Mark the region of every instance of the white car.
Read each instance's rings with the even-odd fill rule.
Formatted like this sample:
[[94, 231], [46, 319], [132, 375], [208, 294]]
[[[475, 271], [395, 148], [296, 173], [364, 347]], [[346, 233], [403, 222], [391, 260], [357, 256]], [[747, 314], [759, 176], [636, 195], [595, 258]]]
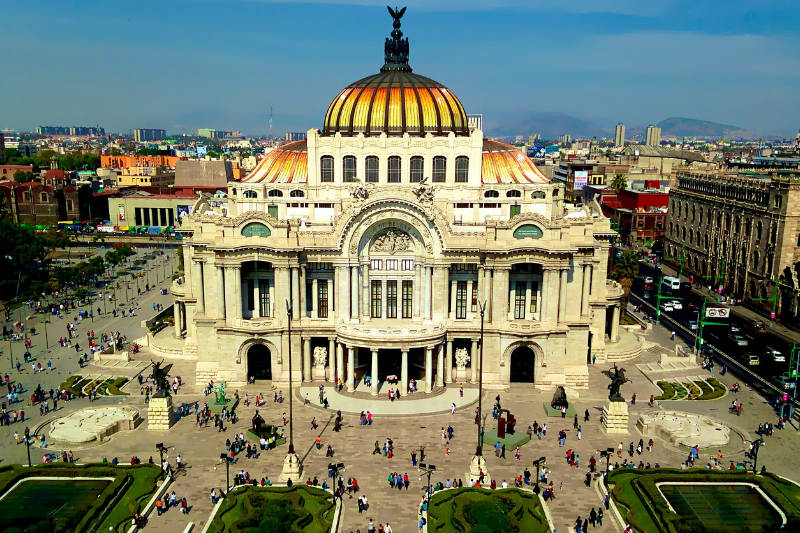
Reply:
[[681, 302], [677, 300], [673, 300], [669, 302], [672, 306], [674, 310], [680, 310], [683, 308]]
[[667, 311], [671, 312], [674, 311], [674, 307], [671, 302], [665, 302], [665, 303], [661, 305], [662, 312], [663, 311]]
[[744, 347], [749, 346], [749, 341], [743, 336], [735, 333], [731, 333], [727, 336], [730, 341], [738, 346]]
[[779, 351], [770, 347], [765, 351], [765, 355], [770, 356], [774, 362], [785, 362], [786, 360], [784, 355]]
[[650, 276], [648, 276], [644, 278], [644, 283], [647, 284], [653, 284], [654, 282], [653, 278]]

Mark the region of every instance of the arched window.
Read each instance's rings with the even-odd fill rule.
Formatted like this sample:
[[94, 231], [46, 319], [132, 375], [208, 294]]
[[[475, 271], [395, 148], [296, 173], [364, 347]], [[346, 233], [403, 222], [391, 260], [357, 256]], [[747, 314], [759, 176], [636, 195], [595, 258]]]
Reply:
[[242, 229], [241, 234], [246, 237], [251, 237], [255, 236], [260, 237], [269, 237], [271, 234], [269, 227], [261, 223], [254, 222], [247, 225]]
[[321, 171], [320, 180], [322, 182], [334, 182], [334, 172], [333, 157], [328, 155], [320, 157], [320, 167]]
[[305, 195], [304, 191], [295, 189], [297, 190], [292, 190], [290, 193], [290, 197], [304, 197]]
[[374, 183], [379, 181], [379, 161], [378, 157], [374, 156], [368, 156], [366, 159], [366, 182], [372, 182]]
[[455, 182], [460, 183], [464, 183], [468, 182], [469, 161], [467, 156], [457, 156], [455, 162], [456, 160], [456, 167]]
[[258, 197], [257, 192], [252, 190], [245, 190], [243, 194], [243, 198], [253, 199]]
[[760, 258], [758, 250], [754, 250], [753, 252], [752, 261], [752, 267], [755, 271], [759, 269]]
[[756, 239], [759, 240], [762, 238], [762, 230], [763, 228], [762, 223], [759, 219], [756, 224]]
[[485, 191], [484, 196], [486, 198], [498, 198], [499, 196], [499, 192], [495, 190], [489, 190]]
[[413, 183], [417, 183], [421, 181], [423, 177], [424, 169], [424, 158], [421, 156], [412, 156], [410, 162], [410, 181]]
[[281, 190], [275, 189], [273, 189], [268, 192], [268, 196], [271, 197], [283, 197], [283, 193]]
[[433, 182], [444, 183], [446, 175], [446, 158], [443, 156], [435, 156], [433, 159], [433, 167], [432, 180]]
[[387, 181], [390, 183], [401, 183], [401, 158], [398, 156], [390, 156], [388, 159], [388, 170]]
[[506, 192], [506, 197], [511, 198], [520, 198], [522, 193], [518, 190], [510, 190]]
[[344, 156], [343, 161], [343, 182], [351, 182], [355, 181], [356, 177], [356, 160], [355, 156]]
[[534, 199], [542, 199], [546, 198], [546, 193], [543, 191], [533, 191], [531, 194], [531, 198]]

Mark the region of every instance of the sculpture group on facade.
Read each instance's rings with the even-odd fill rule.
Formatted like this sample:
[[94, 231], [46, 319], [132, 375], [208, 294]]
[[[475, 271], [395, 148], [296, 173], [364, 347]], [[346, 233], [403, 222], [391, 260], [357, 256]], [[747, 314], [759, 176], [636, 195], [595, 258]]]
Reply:
[[380, 252], [384, 252], [392, 254], [399, 252], [408, 251], [412, 249], [412, 244], [411, 237], [402, 231], [390, 229], [376, 238], [372, 246], [372, 251]]

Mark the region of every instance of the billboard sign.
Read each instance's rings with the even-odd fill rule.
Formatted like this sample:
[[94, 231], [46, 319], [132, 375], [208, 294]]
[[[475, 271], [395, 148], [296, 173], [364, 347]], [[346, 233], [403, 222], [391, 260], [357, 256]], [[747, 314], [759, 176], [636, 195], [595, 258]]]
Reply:
[[711, 318], [729, 318], [730, 314], [730, 308], [718, 308], [710, 307], [706, 309], [706, 317]]
[[587, 185], [588, 181], [588, 171], [575, 171], [574, 174], [573, 190], [581, 190]]

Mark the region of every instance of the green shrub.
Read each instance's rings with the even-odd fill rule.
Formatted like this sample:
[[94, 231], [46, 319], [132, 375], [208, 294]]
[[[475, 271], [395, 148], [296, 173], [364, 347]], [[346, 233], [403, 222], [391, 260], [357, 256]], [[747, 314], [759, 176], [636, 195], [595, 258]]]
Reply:
[[662, 389], [662, 394], [654, 398], [657, 400], [670, 400], [676, 395], [676, 391], [672, 384], [665, 380], [657, 381], [657, 385]]

